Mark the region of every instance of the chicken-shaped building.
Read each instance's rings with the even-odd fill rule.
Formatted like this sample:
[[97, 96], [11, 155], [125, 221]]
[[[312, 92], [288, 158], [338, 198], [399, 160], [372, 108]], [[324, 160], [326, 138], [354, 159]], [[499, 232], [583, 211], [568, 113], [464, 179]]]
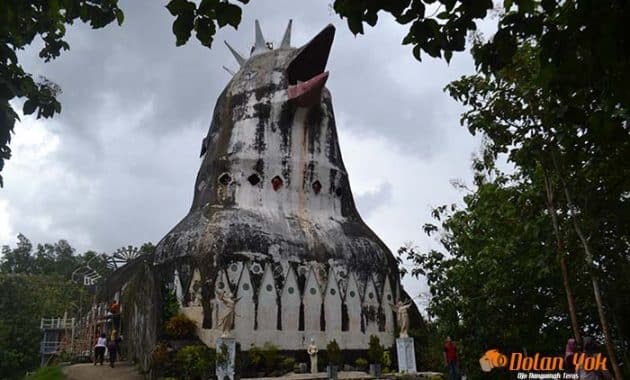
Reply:
[[339, 145], [330, 92], [324, 87], [329, 75], [325, 70], [335, 31], [331, 24], [299, 49], [290, 46], [291, 22], [278, 48], [265, 40], [256, 21], [256, 42], [248, 59], [227, 45], [241, 66], [217, 100], [211, 125], [201, 147], [202, 162], [195, 183], [193, 204], [188, 214], [157, 245], [155, 264], [163, 269], [163, 281], [173, 284], [184, 312], [198, 323], [200, 338], [211, 348], [221, 332], [219, 324], [226, 310], [218, 295], [226, 295], [236, 300], [233, 335], [244, 350], [270, 342], [284, 350], [304, 350], [312, 337], [321, 348], [334, 338], [343, 350], [367, 349], [370, 335], [377, 335], [383, 345], [391, 346], [394, 341], [395, 320], [391, 305], [403, 295], [396, 260], [386, 246], [362, 220], [356, 209]]

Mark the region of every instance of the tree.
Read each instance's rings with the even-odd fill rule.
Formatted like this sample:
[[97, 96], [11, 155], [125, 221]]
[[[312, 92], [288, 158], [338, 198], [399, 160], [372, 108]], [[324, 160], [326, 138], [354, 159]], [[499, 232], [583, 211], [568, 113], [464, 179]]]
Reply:
[[[578, 99], [579, 110], [567, 105], [564, 91], [539, 86], [537, 79], [544, 75], [544, 66], [540, 64], [540, 57], [544, 55], [541, 47], [536, 44], [525, 44], [515, 53], [513, 65], [491, 73], [479, 71], [476, 75], [463, 78], [448, 85], [446, 90], [456, 99], [469, 108], [462, 116], [462, 122], [473, 134], [479, 132], [488, 137], [490, 162], [504, 152], [523, 177], [531, 181], [542, 174], [544, 182], [539, 191], [546, 195], [547, 209], [553, 224], [557, 250], [562, 262], [568, 253], [563, 251], [563, 239], [574, 239], [578, 242], [592, 287], [601, 329], [616, 376], [620, 377], [600, 283], [603, 277], [599, 265], [604, 260], [613, 260], [623, 268], [629, 266], [627, 238], [629, 230], [627, 213], [629, 205], [626, 195], [630, 186], [630, 171], [623, 157], [630, 157], [630, 133], [627, 115], [622, 107], [616, 113], [608, 107], [614, 101], [612, 93], [596, 97], [588, 96]], [[598, 93], [596, 85], [589, 88], [575, 89], [576, 93]], [[619, 251], [611, 251], [611, 247], [617, 247]]]
[[[450, 336], [457, 340], [463, 364], [472, 378], [479, 377], [478, 355], [486, 349], [496, 348], [503, 352], [537, 352], [555, 354], [566, 341], [568, 321], [566, 309], [561, 301], [564, 295], [560, 273], [556, 269], [554, 246], [548, 243], [553, 240], [553, 230], [545, 213], [545, 197], [538, 190], [540, 184], [527, 181], [517, 174], [507, 175], [495, 169], [485, 170], [480, 164], [475, 172], [476, 190], [464, 196], [464, 207], [440, 206], [432, 212], [435, 222], [424, 225], [425, 232], [430, 235], [438, 234], [442, 249], [425, 251], [403, 247], [399, 252], [414, 264], [412, 275], [425, 275], [432, 296], [428, 309], [429, 313], [436, 318], [434, 323], [440, 336]], [[506, 374], [497, 369], [491, 375], [504, 379]]]

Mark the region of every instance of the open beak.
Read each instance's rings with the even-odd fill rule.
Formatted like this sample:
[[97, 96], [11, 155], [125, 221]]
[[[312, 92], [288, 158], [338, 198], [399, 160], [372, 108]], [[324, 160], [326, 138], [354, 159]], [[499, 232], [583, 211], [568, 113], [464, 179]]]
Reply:
[[303, 107], [309, 107], [319, 102], [321, 98], [321, 92], [328, 78], [328, 72], [324, 72], [335, 33], [335, 27], [331, 23], [309, 42], [299, 49], [299, 52], [289, 65], [287, 71], [289, 83], [288, 94], [289, 100]]

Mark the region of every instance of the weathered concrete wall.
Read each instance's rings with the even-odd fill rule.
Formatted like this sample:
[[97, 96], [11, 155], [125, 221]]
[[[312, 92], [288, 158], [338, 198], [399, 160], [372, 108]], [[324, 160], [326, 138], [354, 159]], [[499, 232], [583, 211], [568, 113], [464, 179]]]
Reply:
[[151, 353], [157, 342], [159, 333], [158, 329], [161, 324], [161, 299], [160, 286], [154, 266], [147, 259], [138, 265], [135, 270], [128, 279], [122, 293], [122, 315], [124, 338], [123, 343], [126, 347], [129, 358], [137, 362], [143, 371], [149, 371]]

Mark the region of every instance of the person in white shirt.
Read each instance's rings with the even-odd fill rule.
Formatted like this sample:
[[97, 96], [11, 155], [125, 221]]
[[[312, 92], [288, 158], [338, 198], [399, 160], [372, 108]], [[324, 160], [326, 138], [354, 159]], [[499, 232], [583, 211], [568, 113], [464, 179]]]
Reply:
[[102, 333], [98, 339], [97, 340], [94, 349], [95, 356], [94, 359], [94, 365], [96, 365], [99, 361], [101, 366], [103, 365], [105, 352], [107, 344], [107, 338], [105, 333]]

